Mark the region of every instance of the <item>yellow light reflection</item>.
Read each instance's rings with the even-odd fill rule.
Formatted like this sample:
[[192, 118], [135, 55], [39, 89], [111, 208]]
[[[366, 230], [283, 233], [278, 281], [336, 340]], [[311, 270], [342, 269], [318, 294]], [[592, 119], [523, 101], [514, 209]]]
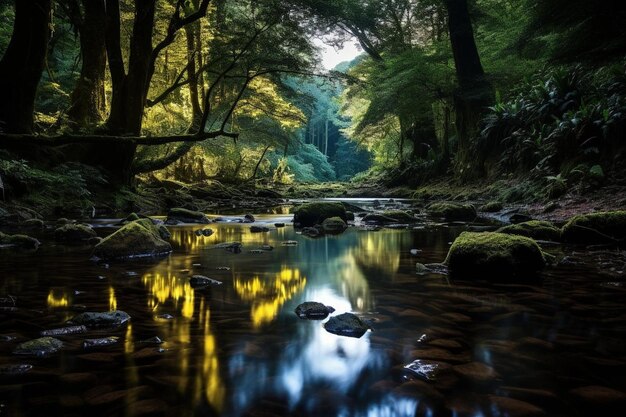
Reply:
[[125, 353], [130, 353], [134, 352], [134, 344], [132, 332], [132, 323], [128, 323], [125, 336]]
[[68, 307], [70, 303], [68, 294], [65, 290], [51, 289], [48, 295], [47, 300], [47, 304], [49, 308], [59, 308]]
[[157, 304], [164, 304], [169, 301], [173, 302], [176, 308], [180, 308], [182, 316], [186, 318], [192, 318], [194, 313], [194, 292], [188, 281], [177, 277], [177, 276], [169, 271], [165, 273], [156, 272], [153, 274], [147, 274], [143, 276], [142, 283], [147, 287], [152, 298], [148, 302], [149, 309], [154, 309]]
[[274, 320], [283, 305], [297, 294], [303, 291], [306, 286], [306, 277], [302, 276], [299, 269], [291, 269], [283, 266], [280, 272], [266, 280], [254, 275], [251, 279], [246, 279], [239, 276], [234, 278], [234, 287], [238, 295], [242, 300], [252, 302], [251, 315], [254, 328], [258, 328]]
[[110, 311], [117, 310], [117, 301], [114, 288], [111, 285], [109, 288], [109, 309]]

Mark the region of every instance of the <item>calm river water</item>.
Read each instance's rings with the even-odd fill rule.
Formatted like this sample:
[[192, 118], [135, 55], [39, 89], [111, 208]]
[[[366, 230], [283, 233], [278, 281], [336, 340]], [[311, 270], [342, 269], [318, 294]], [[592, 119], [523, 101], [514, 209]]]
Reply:
[[[89, 261], [90, 250], [45, 244], [35, 254], [0, 252], [0, 367], [0, 416], [331, 416], [342, 417], [483, 416], [565, 416], [608, 415], [625, 400], [619, 395], [626, 390], [626, 290], [624, 286], [624, 254], [616, 249], [579, 252], [568, 249], [565, 264], [545, 271], [542, 282], [531, 285], [489, 285], [485, 283], [452, 282], [443, 274], [416, 275], [416, 263], [442, 262], [452, 239], [467, 227], [435, 224], [415, 229], [368, 231], [351, 228], [342, 235], [312, 239], [296, 234], [286, 215], [260, 215], [258, 223], [286, 222], [287, 227], [253, 235], [246, 224], [212, 224], [213, 236], [195, 236], [196, 226], [171, 227], [174, 252], [166, 259], [98, 264]], [[58, 337], [65, 343], [61, 352], [45, 358], [15, 356], [11, 353], [18, 343], [38, 337], [41, 330], [60, 327], [80, 311], [105, 311], [124, 310], [133, 317], [129, 325], [121, 329]], [[373, 330], [358, 339], [333, 335], [324, 330], [322, 322], [301, 320], [293, 312], [302, 301], [318, 301], [334, 307], [337, 313], [354, 312], [368, 319]], [[403, 368], [416, 359], [436, 362], [437, 375], [429, 380]], [[192, 289], [188, 280], [195, 273], [223, 281], [223, 285], [201, 290]], [[105, 348], [84, 350], [83, 339], [117, 335], [119, 343]], [[235, 254], [210, 246], [227, 241], [243, 242], [243, 253]], [[32, 364], [31, 371], [15, 376], [5, 372], [9, 364]], [[264, 245], [273, 245], [272, 252], [249, 252]], [[98, 227], [99, 235], [110, 234], [111, 227]], [[157, 336], [165, 343], [156, 345], [151, 339]], [[283, 245], [290, 239], [298, 245]], [[551, 251], [561, 257], [562, 249]]]

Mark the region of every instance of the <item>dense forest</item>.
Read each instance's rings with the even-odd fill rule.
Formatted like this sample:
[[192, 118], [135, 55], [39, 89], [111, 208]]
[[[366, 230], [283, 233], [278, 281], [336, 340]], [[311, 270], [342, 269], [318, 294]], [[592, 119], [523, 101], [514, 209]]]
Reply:
[[[584, 189], [621, 176], [626, 94], [626, 61], [625, 6], [618, 0], [604, 0], [599, 3], [526, 0], [235, 1], [222, 0], [132, 1], [41, 0], [12, 2], [0, 1], [0, 149], [0, 174], [5, 198], [21, 198], [27, 194], [89, 193], [95, 189], [133, 190], [164, 180], [189, 184], [211, 181], [233, 184], [281, 184], [338, 181], [413, 189], [440, 177], [459, 183], [512, 176], [522, 181], [504, 197], [514, 199], [554, 198], [572, 189]], [[314, 38], [336, 47], [357, 42], [364, 54], [327, 72], [320, 66], [320, 52]]]

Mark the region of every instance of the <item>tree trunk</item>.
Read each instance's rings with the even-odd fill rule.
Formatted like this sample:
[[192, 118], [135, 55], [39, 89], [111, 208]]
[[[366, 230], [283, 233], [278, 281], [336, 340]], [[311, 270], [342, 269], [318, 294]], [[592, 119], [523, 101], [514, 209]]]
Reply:
[[198, 85], [198, 77], [199, 67], [196, 59], [200, 57], [201, 44], [196, 42], [197, 38], [196, 32], [200, 31], [200, 22], [195, 22], [192, 24], [185, 26], [185, 31], [187, 43], [188, 60], [189, 64], [187, 68], [187, 76], [190, 81], [188, 85], [192, 110], [192, 118], [190, 126], [188, 130], [189, 133], [196, 132], [200, 129], [200, 125], [203, 113], [200, 103], [200, 97]]
[[329, 125], [329, 121], [330, 120], [326, 119], [325, 124], [325, 136], [324, 155], [327, 156], [328, 154], [328, 143]]
[[15, 20], [11, 40], [4, 55], [0, 61], [0, 124], [0, 130], [10, 133], [30, 133], [33, 129], [33, 117], [36, 92], [44, 67], [50, 31], [52, 0], [16, 0], [15, 5]]
[[493, 88], [485, 76], [476, 45], [468, 7], [467, 0], [446, 0], [446, 5], [448, 12], [448, 25], [459, 87], [454, 95], [458, 141], [457, 159], [462, 173], [468, 169], [470, 141], [476, 134], [478, 129], [478, 124], [487, 106], [493, 103], [494, 97]]
[[79, 30], [81, 50], [82, 64], [80, 77], [71, 95], [71, 106], [68, 111], [68, 117], [80, 128], [86, 127], [100, 123], [103, 119], [106, 111], [105, 88], [106, 50], [105, 34], [106, 24], [106, 11], [104, 1], [82, 0], [84, 13], [80, 22], [75, 22]]

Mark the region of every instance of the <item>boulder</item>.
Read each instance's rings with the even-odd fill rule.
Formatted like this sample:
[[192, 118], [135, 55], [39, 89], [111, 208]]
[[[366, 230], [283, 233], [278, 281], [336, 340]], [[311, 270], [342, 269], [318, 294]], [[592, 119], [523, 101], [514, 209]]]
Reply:
[[301, 231], [302, 235], [312, 238], [315, 238], [323, 236], [323, 234], [318, 228], [314, 227], [304, 227]]
[[63, 342], [57, 339], [50, 337], [43, 337], [37, 339], [31, 340], [20, 344], [14, 349], [13, 353], [19, 355], [25, 355], [43, 357], [55, 353], [63, 347]]
[[325, 219], [322, 223], [322, 227], [324, 232], [328, 234], [340, 234], [344, 232], [348, 227], [345, 221], [338, 217], [333, 217]]
[[370, 327], [362, 321], [359, 317], [351, 313], [343, 313], [343, 314], [331, 317], [324, 327], [328, 332], [342, 336], [345, 336], [359, 338], [365, 334]]
[[503, 208], [503, 204], [494, 200], [483, 205], [479, 208], [480, 211], [489, 213], [498, 212], [502, 210]]
[[242, 248], [243, 246], [241, 242], [222, 242], [224, 243], [219, 243], [212, 246], [212, 249], [223, 249], [230, 252], [237, 254], [241, 253], [242, 252]]
[[444, 202], [430, 204], [428, 211], [431, 216], [440, 217], [450, 221], [471, 221], [475, 219], [477, 215], [476, 210], [473, 205], [467, 204], [452, 203]]
[[270, 228], [265, 226], [258, 226], [254, 225], [250, 227], [250, 232], [253, 233], [260, 233], [269, 232], [270, 230]]
[[254, 223], [256, 221], [254, 216], [251, 214], [245, 214], [244, 217], [244, 223]]
[[90, 226], [82, 224], [67, 224], [56, 229], [54, 233], [56, 241], [71, 244], [83, 244], [88, 242], [92, 238], [97, 237], [96, 233]]
[[546, 266], [546, 262], [543, 253], [535, 241], [526, 237], [493, 232], [463, 232], [454, 242], [450, 248], [445, 262], [448, 266], [452, 275], [463, 278], [505, 278], [528, 275], [532, 276]]
[[613, 211], [611, 212], [601, 212], [575, 216], [568, 221], [562, 228], [562, 240], [568, 243], [581, 244], [591, 244], [614, 243], [623, 242], [626, 238], [626, 211]]
[[24, 229], [35, 230], [42, 230], [44, 227], [44, 222], [40, 219], [32, 218], [34, 219], [28, 219], [23, 222], [20, 226]]
[[497, 232], [528, 237], [537, 240], [543, 240], [557, 242], [561, 240], [561, 230], [553, 225], [551, 222], [533, 220], [531, 221], [511, 225], [500, 228]]
[[364, 216], [362, 220], [367, 223], [383, 224], [400, 223], [414, 223], [418, 220], [415, 217], [404, 211], [395, 210], [393, 211], [387, 211], [380, 213], [370, 213]]
[[128, 322], [131, 317], [126, 312], [119, 310], [113, 310], [115, 311], [101, 312], [84, 312], [72, 318], [68, 323], [74, 325], [82, 325], [88, 328], [109, 328], [122, 326]]
[[332, 307], [326, 306], [318, 302], [305, 302], [296, 307], [295, 312], [298, 317], [302, 319], [322, 320], [326, 318], [329, 314], [336, 310]]
[[162, 231], [148, 219], [142, 219], [129, 223], [107, 237], [101, 242], [95, 246], [94, 255], [101, 259], [121, 259], [139, 257], [145, 257], [163, 255], [170, 253], [172, 249], [171, 245], [162, 238]]
[[4, 245], [17, 248], [29, 250], [37, 250], [40, 244], [38, 240], [29, 236], [17, 234], [18, 235], [8, 235], [0, 232], [0, 246]]
[[170, 209], [166, 223], [169, 223], [173, 221], [185, 223], [189, 223], [208, 224], [212, 221], [203, 213], [182, 208], [173, 208]]
[[313, 203], [306, 203], [294, 209], [294, 223], [300, 227], [310, 227], [319, 224], [328, 218], [334, 217], [338, 217], [347, 222], [347, 217], [345, 208], [341, 203], [323, 202], [315, 202]]

